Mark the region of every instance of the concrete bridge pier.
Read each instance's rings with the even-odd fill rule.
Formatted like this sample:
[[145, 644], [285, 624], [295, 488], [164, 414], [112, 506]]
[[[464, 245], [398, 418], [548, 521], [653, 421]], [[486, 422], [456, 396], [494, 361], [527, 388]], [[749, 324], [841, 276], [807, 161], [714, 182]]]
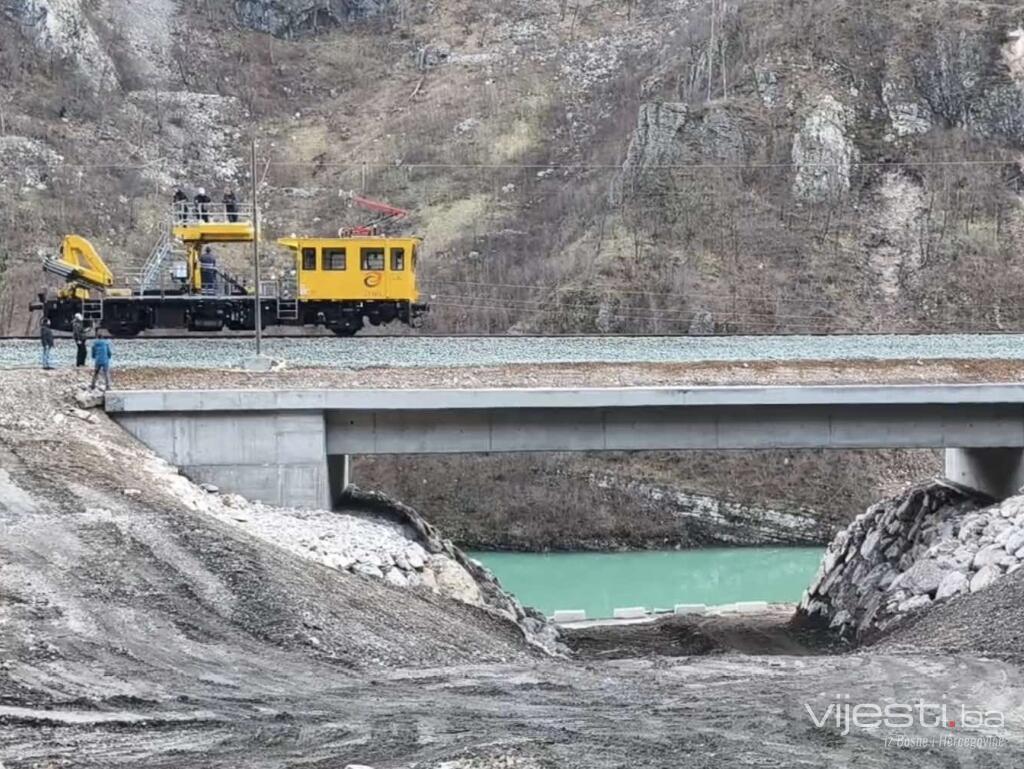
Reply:
[[1015, 495], [1024, 484], [1024, 448], [978, 448], [962, 449], [948, 448], [945, 453], [945, 475], [948, 480], [980, 492], [999, 500]]
[[332, 504], [336, 506], [342, 502], [349, 488], [352, 484], [350, 455], [328, 455], [327, 460], [328, 475]]

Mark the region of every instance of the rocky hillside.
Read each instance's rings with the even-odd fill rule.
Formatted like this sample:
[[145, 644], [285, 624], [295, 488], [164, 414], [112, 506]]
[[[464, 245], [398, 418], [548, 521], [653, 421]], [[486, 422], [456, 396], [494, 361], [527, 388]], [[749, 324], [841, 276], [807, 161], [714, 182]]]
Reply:
[[0, 191], [8, 202], [0, 219], [4, 282], [0, 329], [23, 332], [30, 324], [24, 306], [39, 285], [38, 260], [69, 230], [91, 237], [116, 266], [142, 257], [157, 237], [173, 186], [245, 189], [247, 139], [258, 137], [268, 236], [303, 230], [326, 233], [358, 218], [338, 193], [355, 188], [413, 209], [411, 228], [427, 237], [423, 270], [435, 309], [429, 322], [435, 330], [711, 331], [724, 332], [986, 329], [1020, 328], [1021, 150], [1024, 145], [1024, 14], [1015, 3], [829, 0], [631, 0], [627, 2], [516, 0], [496, 6], [476, 0], [236, 0], [1, 0], [0, 13]]

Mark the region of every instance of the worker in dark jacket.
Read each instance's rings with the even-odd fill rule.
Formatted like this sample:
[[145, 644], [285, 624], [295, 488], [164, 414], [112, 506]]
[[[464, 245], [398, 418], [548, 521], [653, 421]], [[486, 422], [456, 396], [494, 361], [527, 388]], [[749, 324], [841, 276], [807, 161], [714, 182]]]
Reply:
[[204, 222], [208, 222], [211, 199], [206, 193], [204, 188], [199, 187], [194, 198], [194, 203], [196, 211], [196, 215], [198, 219]]
[[110, 375], [110, 367], [112, 359], [112, 348], [110, 342], [106, 337], [106, 333], [101, 329], [97, 329], [97, 337], [92, 346], [92, 356], [94, 363], [94, 373], [90, 389], [95, 390], [99, 374], [102, 372], [104, 376], [105, 386], [104, 390], [109, 390], [111, 386]]
[[41, 326], [42, 362], [42, 368], [49, 371], [53, 368], [51, 360], [52, 353], [54, 346], [54, 337], [49, 318], [43, 318]]
[[238, 203], [235, 195], [232, 190], [228, 190], [224, 193], [223, 200], [227, 221], [231, 223], [234, 223], [238, 221]]
[[188, 218], [189, 201], [187, 196], [180, 188], [175, 191], [173, 198], [173, 204], [174, 218], [176, 223], [185, 223]]
[[210, 246], [206, 246], [200, 255], [199, 259], [201, 278], [202, 294], [217, 294], [217, 265], [216, 258]]
[[76, 345], [76, 367], [84, 367], [87, 355], [86, 336], [83, 317], [81, 313], [75, 313], [72, 325], [72, 329], [73, 339]]

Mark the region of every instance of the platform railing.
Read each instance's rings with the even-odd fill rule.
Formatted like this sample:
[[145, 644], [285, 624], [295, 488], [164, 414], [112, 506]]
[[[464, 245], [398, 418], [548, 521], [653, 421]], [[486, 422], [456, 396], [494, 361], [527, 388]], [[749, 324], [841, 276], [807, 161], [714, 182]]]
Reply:
[[232, 205], [221, 202], [213, 202], [205, 204], [198, 204], [189, 201], [172, 205], [172, 221], [175, 226], [190, 224], [222, 223], [239, 224], [253, 224], [253, 209], [251, 204], [245, 203], [240, 203]]

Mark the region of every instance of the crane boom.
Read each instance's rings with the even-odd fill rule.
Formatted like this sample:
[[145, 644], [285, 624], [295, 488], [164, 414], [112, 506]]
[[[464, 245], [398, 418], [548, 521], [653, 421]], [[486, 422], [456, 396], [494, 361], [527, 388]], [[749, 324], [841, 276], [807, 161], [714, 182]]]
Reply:
[[43, 266], [46, 271], [64, 278], [68, 283], [88, 288], [103, 290], [114, 286], [114, 275], [88, 240], [78, 235], [68, 235], [63, 239], [59, 258], [49, 257], [44, 260]]

